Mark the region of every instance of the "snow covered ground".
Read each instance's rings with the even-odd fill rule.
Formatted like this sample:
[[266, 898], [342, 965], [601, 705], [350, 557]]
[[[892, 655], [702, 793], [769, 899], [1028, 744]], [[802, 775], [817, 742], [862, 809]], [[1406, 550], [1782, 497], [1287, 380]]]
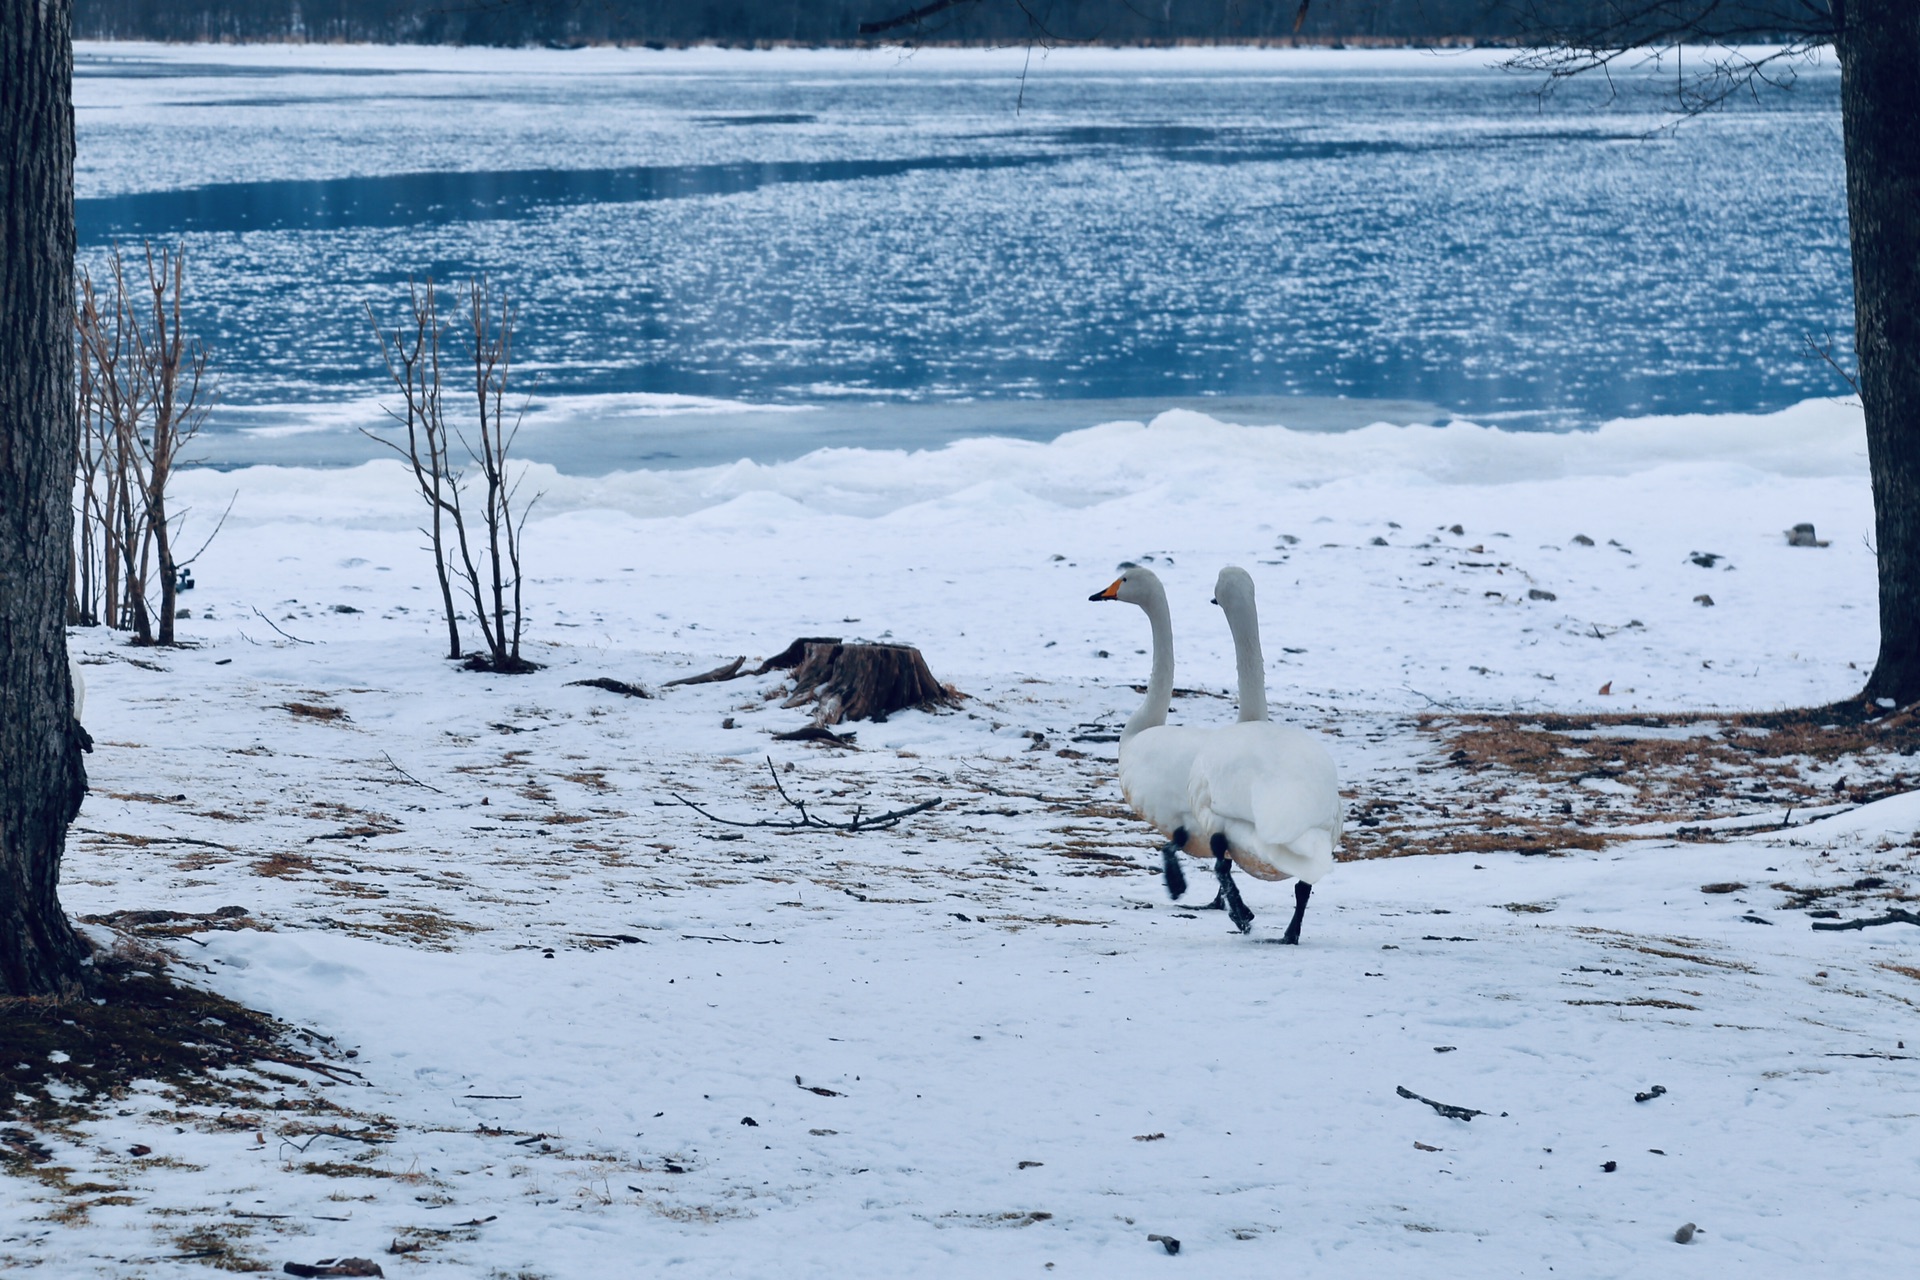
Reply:
[[[336, 1041], [335, 1075], [281, 1070], [257, 1111], [207, 1115], [152, 1091], [43, 1140], [66, 1181], [9, 1179], [0, 1206], [0, 1261], [55, 1276], [187, 1274], [193, 1266], [375, 1257], [390, 1275], [1157, 1275], [1196, 1264], [1222, 1275], [1852, 1275], [1896, 1271], [1913, 1251], [1920, 967], [1911, 927], [1812, 932], [1806, 894], [1851, 917], [1913, 890], [1920, 803], [1910, 794], [1717, 842], [1616, 836], [1650, 815], [1605, 777], [1546, 793], [1517, 776], [1456, 768], [1440, 714], [1742, 709], [1818, 704], [1856, 692], [1875, 647], [1871, 519], [1858, 410], [1816, 401], [1768, 418], [1618, 423], [1579, 437], [1383, 426], [1334, 436], [1237, 427], [1186, 414], [1074, 433], [1048, 445], [984, 439], [916, 455], [840, 449], [786, 463], [582, 478], [553, 475], [528, 534], [533, 675], [506, 679], [453, 670], [400, 470], [192, 472], [181, 479], [201, 523], [238, 493], [228, 526], [198, 565], [187, 649], [139, 652], [82, 631], [94, 787], [71, 841], [62, 898], [73, 913], [246, 911], [173, 943], [181, 975]], [[1244, 563], [1260, 587], [1275, 712], [1328, 732], [1356, 813], [1386, 794], [1474, 830], [1518, 805], [1567, 804], [1600, 847], [1351, 861], [1316, 892], [1300, 948], [1274, 946], [1289, 887], [1249, 885], [1254, 935], [1164, 897], [1149, 835], [1117, 800], [1109, 736], [1139, 696], [1147, 627], [1133, 609], [1087, 603], [1121, 557], [1152, 561], [1172, 595], [1183, 721], [1230, 719], [1227, 630], [1206, 599], [1220, 564]], [[569, 682], [602, 675], [651, 685], [819, 633], [907, 640], [968, 697], [957, 710], [858, 725], [857, 750], [771, 741], [807, 714], [779, 708], [775, 675], [624, 697]], [[894, 830], [853, 835], [719, 826], [675, 799], [739, 820], [788, 816], [766, 773], [769, 756], [785, 788], [831, 816], [943, 800]], [[1897, 759], [1809, 763], [1806, 791], [1825, 793]], [[1671, 817], [1779, 811], [1743, 794]], [[1780, 531], [1805, 519], [1831, 546], [1792, 549]], [[1376, 828], [1353, 826], [1349, 852], [1384, 852]], [[1398, 1089], [1484, 1114], [1453, 1120]]]

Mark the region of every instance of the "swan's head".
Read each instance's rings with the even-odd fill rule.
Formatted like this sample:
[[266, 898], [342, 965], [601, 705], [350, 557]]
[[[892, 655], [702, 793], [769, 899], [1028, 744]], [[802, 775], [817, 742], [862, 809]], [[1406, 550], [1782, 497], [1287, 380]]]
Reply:
[[1217, 578], [1212, 603], [1227, 610], [1230, 615], [1237, 609], [1250, 611], [1254, 608], [1255, 596], [1253, 580], [1246, 570], [1237, 566], [1227, 566], [1221, 570]]
[[1116, 600], [1144, 607], [1156, 597], [1164, 599], [1164, 589], [1158, 577], [1150, 569], [1128, 562], [1120, 565], [1120, 576], [1105, 589], [1091, 595], [1088, 600], [1097, 601]]

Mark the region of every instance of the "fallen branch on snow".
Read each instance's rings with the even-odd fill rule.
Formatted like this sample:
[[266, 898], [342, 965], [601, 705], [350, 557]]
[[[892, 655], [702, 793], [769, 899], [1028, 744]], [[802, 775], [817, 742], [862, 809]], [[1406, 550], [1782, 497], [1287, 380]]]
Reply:
[[799, 818], [786, 820], [762, 819], [747, 821], [726, 819], [675, 793], [673, 799], [711, 821], [734, 827], [786, 830], [818, 829], [842, 831], [852, 833], [890, 828], [906, 818], [932, 809], [943, 803], [943, 798], [936, 798], [870, 818], [864, 816], [863, 809], [857, 807], [850, 821], [838, 821], [816, 817], [808, 812], [804, 801], [798, 800], [786, 793], [770, 756], [766, 761], [773, 782], [781, 798], [798, 812]]
[[843, 734], [837, 734], [822, 725], [809, 725], [800, 729], [788, 732], [772, 734], [773, 739], [777, 741], [809, 742], [816, 741], [851, 747], [854, 743], [857, 734], [851, 731]]
[[1920, 925], [1920, 914], [1900, 909], [1891, 909], [1883, 916], [1875, 918], [1863, 918], [1846, 921], [1812, 921], [1812, 929], [1822, 931], [1843, 931], [1860, 930], [1871, 927], [1899, 923]]
[[569, 686], [584, 686], [598, 688], [630, 697], [646, 699], [654, 696], [643, 687], [607, 677], [595, 677], [567, 682]]
[[727, 663], [706, 672], [665, 682], [662, 687], [668, 687], [729, 681], [740, 675], [746, 658], [742, 655]]
[[1396, 1086], [1396, 1093], [1401, 1097], [1423, 1103], [1431, 1107], [1443, 1117], [1469, 1122], [1476, 1116], [1489, 1114], [1483, 1111], [1457, 1106], [1436, 1101], [1415, 1093], [1402, 1086]]

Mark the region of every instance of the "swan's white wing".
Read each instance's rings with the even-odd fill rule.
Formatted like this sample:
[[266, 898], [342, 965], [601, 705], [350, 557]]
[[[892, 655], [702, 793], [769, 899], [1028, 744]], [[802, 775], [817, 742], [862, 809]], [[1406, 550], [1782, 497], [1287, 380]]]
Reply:
[[1277, 731], [1264, 736], [1264, 774], [1250, 785], [1251, 820], [1262, 841], [1293, 846], [1315, 832], [1326, 833], [1328, 853], [1341, 828], [1343, 812], [1335, 766], [1329, 754], [1313, 737], [1299, 730], [1270, 725], [1261, 727]]
[[1329, 859], [1340, 832], [1343, 809], [1334, 762], [1315, 736], [1298, 729], [1265, 722], [1247, 722], [1224, 727], [1209, 736], [1196, 756], [1189, 787], [1189, 803], [1203, 828], [1224, 830], [1236, 844], [1246, 841], [1258, 847], [1247, 851], [1289, 849], [1316, 862]]
[[1151, 824], [1170, 836], [1176, 828], [1194, 826], [1188, 786], [1195, 759], [1210, 730], [1185, 726], [1160, 726], [1141, 731], [1121, 745], [1118, 774], [1121, 788], [1130, 806]]

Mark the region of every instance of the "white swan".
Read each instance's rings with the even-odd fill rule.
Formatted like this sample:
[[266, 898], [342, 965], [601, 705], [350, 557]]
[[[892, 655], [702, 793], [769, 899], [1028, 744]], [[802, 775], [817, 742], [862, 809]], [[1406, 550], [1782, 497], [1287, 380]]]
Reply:
[[1208, 856], [1206, 843], [1191, 837], [1196, 829], [1190, 807], [1190, 777], [1194, 760], [1209, 730], [1165, 724], [1172, 694], [1174, 665], [1170, 617], [1163, 585], [1152, 571], [1127, 562], [1115, 582], [1088, 598], [1093, 601], [1116, 600], [1137, 605], [1147, 614], [1152, 630], [1152, 666], [1145, 699], [1121, 731], [1119, 746], [1119, 781], [1124, 797], [1135, 812], [1169, 838], [1161, 852], [1168, 890], [1176, 899], [1186, 891], [1185, 879], [1177, 856], [1182, 849], [1196, 856]]
[[73, 695], [73, 720], [83, 721], [87, 688], [82, 673], [69, 654], [68, 663]]
[[1188, 811], [1191, 834], [1205, 833], [1230, 917], [1244, 933], [1253, 916], [1239, 900], [1228, 861], [1262, 880], [1296, 879], [1294, 915], [1281, 941], [1296, 945], [1311, 888], [1334, 868], [1333, 852], [1341, 835], [1343, 809], [1335, 763], [1314, 734], [1267, 721], [1264, 674], [1252, 580], [1244, 570], [1229, 566], [1218, 576], [1215, 601], [1226, 613], [1234, 635], [1241, 691], [1240, 722], [1203, 735], [1189, 772]]

